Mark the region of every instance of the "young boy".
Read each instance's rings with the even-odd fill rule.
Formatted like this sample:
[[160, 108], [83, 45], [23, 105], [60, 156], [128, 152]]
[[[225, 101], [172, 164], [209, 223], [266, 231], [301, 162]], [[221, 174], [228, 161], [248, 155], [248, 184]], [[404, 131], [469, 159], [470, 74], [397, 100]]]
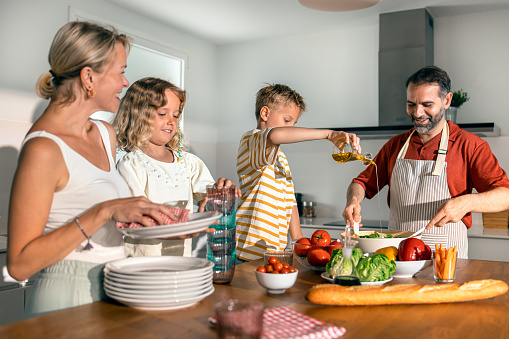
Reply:
[[263, 258], [263, 254], [268, 248], [282, 250], [286, 249], [288, 230], [293, 240], [302, 237], [291, 172], [285, 155], [279, 145], [312, 140], [327, 139], [342, 149], [345, 143], [350, 143], [360, 153], [359, 139], [356, 135], [339, 131], [293, 127], [306, 109], [306, 105], [301, 95], [286, 85], [276, 84], [264, 87], [258, 91], [256, 99], [256, 110], [257, 128], [244, 134], [240, 142], [237, 160], [237, 168], [242, 194], [236, 216], [237, 238], [236, 256], [241, 260], [248, 261]]

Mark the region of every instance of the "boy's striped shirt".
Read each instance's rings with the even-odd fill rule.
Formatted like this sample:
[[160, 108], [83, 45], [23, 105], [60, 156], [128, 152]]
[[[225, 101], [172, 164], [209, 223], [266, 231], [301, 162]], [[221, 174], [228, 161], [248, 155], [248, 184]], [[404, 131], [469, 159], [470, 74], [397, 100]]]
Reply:
[[286, 249], [288, 229], [295, 201], [293, 184], [289, 165], [285, 156], [278, 146], [267, 147], [267, 136], [271, 129], [259, 130], [255, 129], [244, 134], [240, 142], [237, 160], [237, 168], [242, 194], [236, 215], [237, 237], [237, 256], [245, 260], [255, 260], [261, 258], [268, 247], [275, 247], [279, 250]]

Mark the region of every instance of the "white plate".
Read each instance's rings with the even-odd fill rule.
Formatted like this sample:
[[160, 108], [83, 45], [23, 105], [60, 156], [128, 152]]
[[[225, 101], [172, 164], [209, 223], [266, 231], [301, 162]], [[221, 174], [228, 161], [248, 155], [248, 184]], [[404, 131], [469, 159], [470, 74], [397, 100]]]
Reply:
[[393, 280], [393, 277], [388, 278], [390, 279], [384, 281], [368, 282], [361, 282], [361, 285], [368, 285], [375, 286], [382, 285]]
[[143, 301], [121, 300], [120, 298], [112, 297], [114, 299], [130, 307], [141, 310], [155, 311], [170, 310], [175, 310], [189, 307], [194, 305], [200, 301], [204, 299], [214, 292], [213, 291], [206, 295], [201, 298], [195, 299], [189, 301], [174, 303], [163, 302], [157, 303], [148, 303]]
[[111, 281], [107, 279], [104, 280], [104, 285], [113, 290], [117, 289], [129, 293], [159, 294], [166, 293], [166, 292], [171, 293], [175, 291], [180, 291], [183, 293], [203, 288], [205, 286], [209, 286], [213, 283], [212, 278], [199, 282], [199, 284], [188, 285], [184, 284], [180, 284], [158, 285], [156, 288], [152, 285], [148, 285], [143, 286], [139, 285], [121, 284]]
[[149, 299], [145, 297], [136, 297], [120, 295], [119, 293], [111, 291], [105, 290], [107, 296], [129, 306], [134, 305], [144, 307], [169, 307], [178, 306], [182, 304], [195, 303], [205, 298], [214, 293], [214, 286], [210, 286], [209, 289], [203, 291], [199, 294], [197, 294], [191, 297], [175, 297], [169, 296], [167, 297], [163, 295], [156, 299]]
[[[361, 285], [382, 285], [394, 279], [392, 277], [387, 280], [383, 281], [369, 282], [361, 282]], [[334, 279], [330, 278], [327, 274], [327, 272], [323, 272], [321, 275], [322, 278], [330, 282], [334, 282]]]
[[176, 276], [196, 275], [201, 272], [207, 271], [212, 269], [214, 265], [211, 261], [201, 258], [171, 256], [159, 256], [155, 257], [139, 257], [122, 259], [110, 262], [105, 265], [105, 274], [116, 273], [116, 275], [161, 278]]
[[212, 268], [208, 269], [209, 270], [199, 272], [195, 274], [189, 273], [177, 275], [161, 277], [162, 276], [146, 276], [128, 275], [124, 275], [117, 273], [109, 271], [105, 271], [105, 277], [115, 281], [129, 284], [144, 285], [164, 284], [179, 283], [191, 282], [197, 279], [206, 279], [212, 275]]
[[189, 221], [187, 222], [170, 225], [162, 225], [138, 228], [116, 228], [122, 233], [133, 238], [144, 239], [152, 239], [174, 237], [199, 232], [205, 230], [217, 220], [222, 215], [217, 212], [203, 212], [201, 213], [191, 213], [189, 216]]
[[162, 298], [179, 300], [180, 299], [193, 298], [209, 291], [212, 286], [212, 280], [209, 284], [200, 286], [191, 290], [184, 291], [177, 289], [161, 291], [140, 291], [126, 290], [112, 286], [107, 283], [104, 284], [105, 291], [109, 292], [121, 297], [136, 298], [147, 300], [161, 300]]
[[129, 280], [107, 276], [106, 275], [104, 281], [109, 283], [111, 285], [120, 288], [134, 290], [161, 290], [179, 288], [183, 289], [192, 288], [205, 284], [212, 280], [212, 271], [203, 276], [195, 277], [191, 279], [187, 280], [171, 280], [165, 281], [157, 280], [140, 283]]
[[[176, 304], [170, 304], [162, 303], [158, 305], [151, 304], [147, 304], [142, 302], [138, 302], [124, 301], [116, 300], [127, 306], [136, 309], [146, 311], [159, 311], [176, 310], [186, 308], [194, 305], [202, 300], [199, 300]], [[111, 298], [114, 299], [116, 298]]]

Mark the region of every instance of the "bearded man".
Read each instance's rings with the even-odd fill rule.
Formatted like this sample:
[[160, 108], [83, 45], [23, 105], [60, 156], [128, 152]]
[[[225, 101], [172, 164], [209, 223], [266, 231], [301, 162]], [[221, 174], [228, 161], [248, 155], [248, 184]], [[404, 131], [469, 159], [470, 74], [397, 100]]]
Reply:
[[415, 127], [409, 131], [391, 138], [382, 148], [374, 159], [377, 166], [368, 166], [349, 186], [347, 193], [347, 202], [343, 214], [344, 219], [352, 224], [361, 221], [361, 202], [366, 196], [369, 200], [378, 193], [376, 174], [377, 169], [380, 189], [389, 184], [388, 202], [390, 209], [389, 230], [417, 231], [426, 225], [422, 240], [433, 249], [435, 244], [441, 244], [446, 247], [458, 246], [458, 258], [468, 258], [468, 246], [467, 229], [472, 226], [471, 212], [497, 212], [509, 209], [509, 181], [505, 172], [499, 165], [487, 142], [479, 137], [462, 129], [455, 124], [444, 119], [445, 110], [450, 106], [452, 98], [450, 78], [444, 70], [434, 66], [421, 68], [406, 81], [407, 97], [407, 112]]

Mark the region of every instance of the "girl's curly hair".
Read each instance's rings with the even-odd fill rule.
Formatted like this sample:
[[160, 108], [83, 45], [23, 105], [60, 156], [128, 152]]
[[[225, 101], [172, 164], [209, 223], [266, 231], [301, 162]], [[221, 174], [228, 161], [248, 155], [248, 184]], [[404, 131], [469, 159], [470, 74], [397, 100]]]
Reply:
[[[114, 119], [113, 126], [117, 133], [117, 145], [119, 148], [129, 152], [139, 148], [150, 139], [153, 133], [152, 124], [157, 110], [167, 104], [165, 91], [169, 89], [180, 99], [179, 116], [179, 124], [181, 119], [183, 109], [187, 99], [187, 92], [168, 81], [162, 79], [151, 77], [147, 77], [136, 81], [130, 86], [125, 95], [120, 101], [119, 110]], [[179, 141], [179, 133], [176, 133], [166, 145], [167, 148], [174, 151], [178, 151]], [[183, 135], [180, 131], [180, 138], [183, 139]]]

